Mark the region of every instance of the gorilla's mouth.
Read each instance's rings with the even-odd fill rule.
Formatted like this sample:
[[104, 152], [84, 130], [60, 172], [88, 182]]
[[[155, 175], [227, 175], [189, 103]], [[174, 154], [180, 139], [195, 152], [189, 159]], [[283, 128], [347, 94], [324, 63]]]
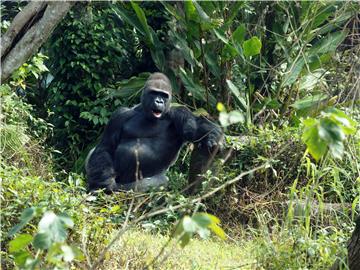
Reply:
[[153, 109], [155, 110], [152, 110], [152, 114], [153, 114], [155, 118], [160, 118], [162, 114], [162, 111], [157, 109]]

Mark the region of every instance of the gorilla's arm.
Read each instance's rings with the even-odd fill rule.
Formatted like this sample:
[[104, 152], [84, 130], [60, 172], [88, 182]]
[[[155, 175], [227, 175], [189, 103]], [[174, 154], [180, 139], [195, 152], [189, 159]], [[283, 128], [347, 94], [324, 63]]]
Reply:
[[214, 159], [214, 157], [222, 143], [223, 137], [223, 133], [220, 127], [210, 121], [204, 117], [198, 117], [194, 115], [185, 107], [179, 107], [171, 111], [177, 129], [180, 134], [182, 134], [184, 141], [189, 141], [195, 143], [195, 150], [192, 152], [190, 165], [188, 183], [189, 181], [188, 192], [190, 193], [194, 193], [201, 187], [201, 183], [204, 179], [202, 175], [204, 172], [208, 170]]
[[176, 128], [179, 133], [182, 137], [185, 143], [187, 141], [197, 143], [205, 143], [208, 148], [211, 149], [220, 143], [222, 139], [223, 134], [221, 128], [217, 125], [206, 118], [201, 116], [196, 116], [192, 113], [185, 107], [179, 107], [171, 108], [170, 115], [174, 122]]
[[89, 189], [90, 190], [105, 188], [108, 191], [113, 191], [118, 189], [117, 185], [115, 181], [115, 172], [113, 164], [113, 160], [114, 152], [118, 143], [120, 139], [122, 127], [127, 115], [132, 110], [125, 108], [119, 108], [112, 116], [109, 122], [105, 128], [103, 135], [100, 142], [96, 147], [92, 153], [90, 151], [88, 161], [86, 165], [86, 170]]

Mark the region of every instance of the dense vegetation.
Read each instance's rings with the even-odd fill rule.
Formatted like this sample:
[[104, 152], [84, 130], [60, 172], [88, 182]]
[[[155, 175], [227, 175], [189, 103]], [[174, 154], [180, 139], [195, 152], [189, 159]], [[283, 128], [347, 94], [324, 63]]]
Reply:
[[[341, 269], [349, 269], [347, 259], [347, 242], [354, 229], [360, 206], [360, 136], [359, 131], [360, 7], [358, 2], [206, 2], [77, 2], [41, 49], [0, 85], [1, 109], [0, 119], [1, 239], [1, 269], [145, 269], [328, 269], [333, 265]], [[186, 186], [192, 146], [186, 146], [177, 162], [169, 171], [170, 189], [144, 193], [88, 194], [83, 173], [84, 161], [88, 152], [96, 143], [112, 112], [119, 106], [132, 106], [138, 102], [141, 89], [148, 75], [155, 71], [164, 72], [171, 80], [175, 96], [174, 103], [184, 104], [197, 114], [201, 114], [218, 121], [226, 133], [226, 148], [205, 176], [199, 193], [191, 196], [182, 191]], [[1, 32], [5, 33], [14, 17], [26, 2], [2, 2]]]

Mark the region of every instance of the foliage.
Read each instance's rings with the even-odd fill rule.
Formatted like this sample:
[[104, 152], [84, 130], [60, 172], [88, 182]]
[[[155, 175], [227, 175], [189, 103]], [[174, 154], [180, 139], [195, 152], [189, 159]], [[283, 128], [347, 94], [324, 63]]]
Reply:
[[[72, 228], [74, 224], [71, 218], [64, 214], [57, 215], [51, 211], [44, 211], [46, 210], [32, 207], [24, 210], [21, 216], [20, 223], [14, 226], [9, 232], [9, 236], [16, 234], [33, 218], [43, 212], [45, 212], [38, 225], [38, 231], [34, 237], [29, 234], [18, 234], [14, 239], [9, 242], [9, 253], [14, 256], [14, 261], [20, 269], [40, 269], [46, 267], [46, 269], [50, 269], [67, 268], [67, 264], [72, 262], [75, 259], [81, 259], [82, 257], [80, 250], [74, 247], [67, 245], [65, 241], [67, 237], [67, 228]], [[37, 251], [35, 257], [32, 257], [29, 251], [29, 244], [32, 243], [33, 248]]]
[[188, 244], [194, 233], [198, 233], [202, 238], [206, 238], [210, 234], [210, 230], [218, 236], [223, 239], [225, 239], [225, 234], [223, 230], [219, 226], [220, 220], [216, 217], [212, 215], [205, 213], [197, 213], [192, 216], [184, 216], [179, 222], [174, 233], [174, 237], [179, 239], [182, 247], [184, 247]]
[[338, 158], [342, 158], [344, 151], [344, 147], [343, 142], [346, 135], [350, 135], [355, 133], [356, 129], [355, 122], [348, 117], [345, 113], [339, 110], [334, 109], [330, 109], [326, 112], [322, 113], [321, 118], [317, 120], [313, 118], [307, 118], [304, 122], [305, 129], [302, 138], [307, 145], [307, 149], [312, 156], [317, 160], [324, 156], [328, 147], [333, 157]]

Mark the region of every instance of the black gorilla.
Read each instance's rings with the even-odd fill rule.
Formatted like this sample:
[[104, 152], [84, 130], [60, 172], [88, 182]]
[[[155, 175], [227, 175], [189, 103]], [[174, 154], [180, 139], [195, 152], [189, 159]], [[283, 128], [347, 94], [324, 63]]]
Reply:
[[168, 180], [165, 174], [167, 170], [175, 161], [182, 146], [186, 142], [200, 142], [211, 151], [220, 141], [223, 133], [219, 127], [203, 117], [197, 117], [184, 107], [170, 107], [172, 91], [169, 79], [163, 73], [155, 73], [150, 76], [145, 84], [141, 98], [141, 103], [132, 108], [119, 108], [112, 116], [106, 128], [99, 144], [89, 153], [86, 164], [88, 186], [90, 190], [104, 188], [108, 191], [114, 191], [120, 189], [135, 189], [143, 192], [151, 187], [157, 187], [166, 184]]

